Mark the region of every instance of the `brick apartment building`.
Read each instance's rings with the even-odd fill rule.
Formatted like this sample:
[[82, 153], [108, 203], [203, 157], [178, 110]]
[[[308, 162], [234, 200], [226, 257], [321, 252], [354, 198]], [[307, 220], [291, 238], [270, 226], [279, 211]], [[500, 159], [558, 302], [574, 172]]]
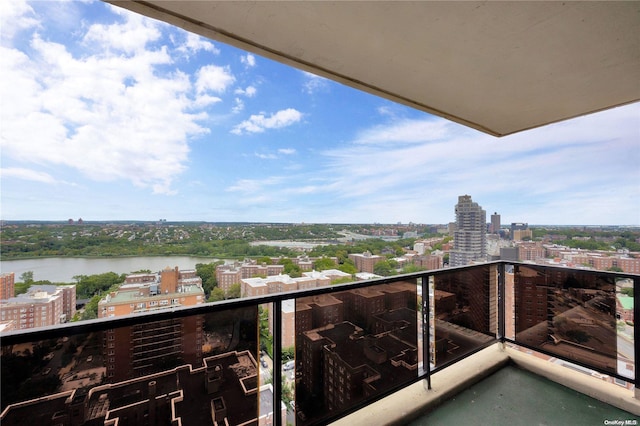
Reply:
[[[292, 278], [287, 275], [280, 275], [263, 278], [254, 278], [242, 279], [241, 290], [242, 297], [250, 297], [281, 292], [310, 289], [321, 287], [329, 286], [334, 279], [352, 275], [336, 270], [326, 270], [324, 271], [318, 271], [304, 272], [302, 277]], [[300, 314], [293, 301], [284, 301], [282, 305], [282, 343], [283, 347], [290, 347], [295, 344], [294, 325], [297, 324], [297, 319]], [[273, 311], [269, 310], [268, 320], [269, 322], [269, 330], [273, 333]]]
[[373, 273], [375, 264], [386, 259], [387, 258], [379, 255], [374, 255], [368, 251], [361, 254], [349, 254], [348, 258], [352, 260], [356, 267], [359, 272], [366, 272]]
[[0, 274], [0, 300], [8, 299], [15, 296], [15, 273], [11, 272], [9, 273], [4, 273]]
[[351, 276], [350, 274], [337, 270], [334, 269], [330, 270], [303, 272], [301, 277], [292, 278], [286, 274], [272, 276], [241, 279], [241, 297], [251, 297], [283, 292], [317, 288], [330, 285], [332, 280]]
[[269, 276], [278, 275], [284, 272], [284, 265], [263, 263], [259, 264], [254, 260], [246, 260], [242, 263], [238, 262], [226, 265], [220, 265], [216, 267], [216, 276], [218, 287], [225, 291], [226, 294], [234, 284], [240, 284], [242, 279], [251, 278], [261, 276]]
[[166, 308], [197, 305], [205, 302], [204, 291], [202, 287], [202, 280], [196, 274], [196, 270], [179, 270], [176, 266], [174, 269], [166, 268], [158, 274], [136, 274], [127, 276], [124, 282], [117, 291], [111, 293], [101, 300], [98, 305], [98, 318], [113, 317]]
[[572, 257], [572, 261], [576, 264], [585, 265], [598, 270], [608, 270], [612, 268], [620, 268], [624, 273], [640, 274], [640, 258], [632, 258], [625, 255], [609, 255], [595, 252], [597, 253], [586, 253], [577, 255]]
[[[151, 322], [130, 327], [120, 327], [103, 332], [103, 352], [107, 378], [111, 381], [125, 380], [158, 372], [166, 365], [190, 364], [199, 367], [202, 361], [203, 317], [199, 315]], [[112, 317], [172, 308], [197, 305], [205, 302], [204, 291], [195, 270], [182, 270], [168, 267], [158, 273], [129, 275], [117, 291], [106, 296], [98, 304], [98, 318]]]
[[518, 252], [518, 260], [523, 261], [535, 261], [542, 258], [545, 258], [546, 254], [546, 250], [540, 243], [528, 242], [521, 242], [516, 245]]
[[[265, 277], [281, 275], [284, 271], [284, 265], [279, 263], [282, 259], [281, 257], [271, 258], [270, 263], [264, 263], [258, 264], [256, 260], [250, 259], [245, 259], [242, 263], [236, 262], [230, 264], [220, 265], [216, 267], [216, 276], [218, 287], [225, 291], [225, 293], [229, 291], [230, 287], [235, 284], [240, 284], [243, 279], [258, 277]], [[302, 255], [290, 259], [292, 263], [298, 266], [302, 272], [308, 272], [313, 271], [314, 263], [318, 258], [312, 258]], [[337, 263], [337, 258], [333, 257], [331, 259]]]
[[427, 255], [414, 256], [412, 260], [413, 264], [425, 270], [432, 270], [439, 269], [443, 268], [444, 262], [444, 257], [440, 255], [426, 254]]
[[5, 299], [0, 300], [0, 322], [14, 321], [13, 327], [18, 330], [57, 325], [71, 320], [76, 312], [76, 285], [63, 286], [47, 285], [35, 285], [28, 289], [27, 293]]

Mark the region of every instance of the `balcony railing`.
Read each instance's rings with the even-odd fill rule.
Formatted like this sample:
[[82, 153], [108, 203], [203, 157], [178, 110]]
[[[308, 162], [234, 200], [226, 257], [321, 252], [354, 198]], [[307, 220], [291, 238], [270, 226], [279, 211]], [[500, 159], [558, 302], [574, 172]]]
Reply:
[[[639, 275], [549, 267], [502, 261], [465, 267], [431, 271], [314, 289], [173, 309], [4, 334], [2, 338], [1, 383], [2, 412], [0, 421], [4, 426], [30, 424], [82, 425], [87, 424], [161, 424], [184, 425], [221, 424], [324, 424], [340, 418], [423, 379], [430, 387], [431, 375], [497, 342], [508, 342], [601, 375], [636, 385], [636, 333], [632, 322], [639, 308], [624, 307], [616, 299], [623, 288], [631, 288], [638, 298]], [[268, 309], [274, 346], [263, 353], [267, 334], [260, 320], [260, 309]], [[282, 360], [288, 346], [294, 345], [295, 361]]]

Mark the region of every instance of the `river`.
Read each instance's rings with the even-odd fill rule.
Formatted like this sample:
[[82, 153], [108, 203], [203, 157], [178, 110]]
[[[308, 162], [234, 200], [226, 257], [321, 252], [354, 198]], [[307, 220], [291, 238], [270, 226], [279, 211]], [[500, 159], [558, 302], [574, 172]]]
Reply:
[[196, 263], [210, 263], [219, 259], [181, 256], [156, 257], [121, 257], [115, 258], [111, 257], [97, 258], [40, 258], [0, 261], [0, 272], [14, 272], [18, 282], [21, 274], [28, 271], [33, 271], [33, 280], [48, 280], [54, 283], [60, 282], [67, 283], [74, 282], [73, 276], [80, 275], [93, 275], [107, 272], [128, 273], [139, 270], [147, 269], [154, 272], [162, 270], [168, 266], [172, 268], [177, 266], [181, 269], [195, 269]]

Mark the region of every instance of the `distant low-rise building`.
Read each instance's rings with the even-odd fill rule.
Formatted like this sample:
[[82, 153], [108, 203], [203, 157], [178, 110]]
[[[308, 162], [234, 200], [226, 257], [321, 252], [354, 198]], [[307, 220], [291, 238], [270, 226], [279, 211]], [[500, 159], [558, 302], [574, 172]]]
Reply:
[[[103, 334], [103, 348], [107, 378], [114, 381], [125, 380], [157, 372], [160, 366], [156, 361], [160, 359], [179, 359], [184, 363], [198, 366], [202, 353], [203, 318], [198, 315], [150, 322], [130, 327], [121, 327], [107, 330]], [[129, 275], [117, 291], [111, 293], [98, 302], [98, 318], [105, 318], [186, 306], [192, 306], [204, 303], [205, 297], [200, 278], [196, 274], [195, 270], [182, 270], [168, 267], [158, 273]]]
[[19, 330], [56, 325], [70, 321], [76, 311], [76, 285], [63, 286], [47, 285], [34, 285], [29, 288], [26, 294], [21, 294], [15, 297], [11, 297], [0, 301], [0, 322], [13, 321], [15, 329]]
[[538, 259], [545, 257], [545, 250], [542, 244], [534, 242], [521, 242], [516, 245], [518, 252], [518, 260], [523, 261], [535, 261]]
[[375, 264], [386, 259], [385, 257], [373, 254], [367, 251], [361, 254], [349, 254], [348, 258], [352, 260], [354, 263], [358, 272], [366, 272], [373, 273]]
[[15, 296], [15, 273], [12, 272], [8, 273], [4, 273], [0, 274], [0, 300], [3, 300], [11, 298]]
[[537, 263], [546, 264], [558, 264], [570, 267], [585, 268], [600, 270], [620, 270], [625, 273], [636, 274], [640, 274], [640, 253], [600, 251], [593, 251], [571, 248], [554, 244], [547, 244], [542, 246], [544, 247], [546, 256], [554, 260], [539, 259]]
[[197, 305], [206, 302], [201, 278], [196, 275], [195, 270], [179, 270], [176, 266], [174, 269], [166, 268], [158, 274], [136, 274], [127, 276], [124, 283], [120, 286], [118, 290], [109, 294], [98, 303], [98, 318], [113, 317], [154, 310], [176, 307]]

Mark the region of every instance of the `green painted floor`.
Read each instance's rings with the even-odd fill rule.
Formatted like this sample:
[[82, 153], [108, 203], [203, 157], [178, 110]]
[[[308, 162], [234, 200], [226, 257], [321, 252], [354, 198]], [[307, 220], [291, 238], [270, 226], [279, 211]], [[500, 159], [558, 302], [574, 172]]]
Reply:
[[500, 370], [494, 374], [466, 390], [428, 414], [409, 424], [413, 426], [434, 425], [477, 425], [498, 426], [502, 425], [517, 426], [561, 426], [621, 425], [640, 425], [640, 418], [551, 381], [513, 366], [509, 366]]

